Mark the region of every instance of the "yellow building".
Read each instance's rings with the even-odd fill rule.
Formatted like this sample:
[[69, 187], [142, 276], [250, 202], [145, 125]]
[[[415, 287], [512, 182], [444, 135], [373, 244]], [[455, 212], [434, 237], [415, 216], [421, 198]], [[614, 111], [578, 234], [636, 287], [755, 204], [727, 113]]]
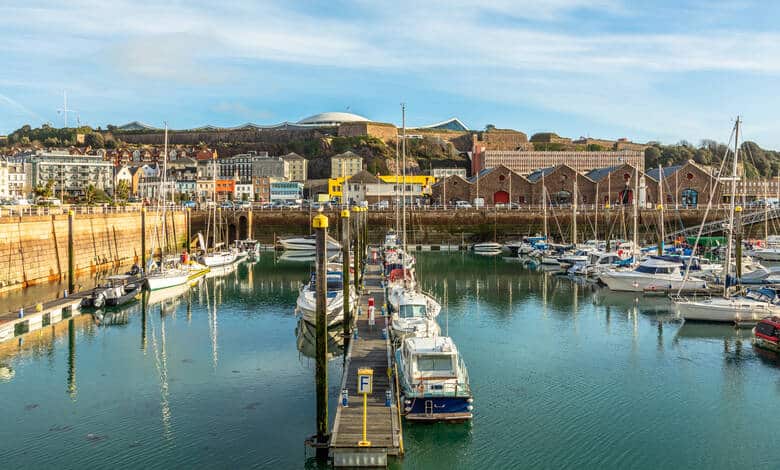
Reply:
[[[432, 176], [426, 175], [407, 175], [405, 180], [403, 176], [387, 175], [381, 175], [377, 177], [383, 182], [390, 184], [395, 184], [405, 182], [408, 186], [407, 190], [411, 192], [413, 187], [417, 187], [413, 185], [420, 185], [421, 189], [420, 194], [409, 194], [412, 196], [427, 196], [431, 194], [431, 189], [436, 179]], [[329, 178], [328, 183], [328, 194], [331, 200], [336, 199], [341, 200], [342, 194], [342, 189], [344, 181], [342, 176], [337, 178]], [[398, 187], [399, 193], [403, 189]]]

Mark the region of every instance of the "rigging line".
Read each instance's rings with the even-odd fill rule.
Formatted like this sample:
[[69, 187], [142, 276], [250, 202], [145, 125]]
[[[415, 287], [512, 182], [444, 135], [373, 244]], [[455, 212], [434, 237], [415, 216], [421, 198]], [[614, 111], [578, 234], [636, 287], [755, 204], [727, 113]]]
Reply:
[[[736, 125], [732, 130], [729, 140], [725, 148], [721, 165], [718, 171], [718, 178], [711, 177], [711, 182], [712, 186], [708, 203], [693, 246], [692, 254], [695, 254], [707, 219], [718, 184], [718, 180], [722, 174], [725, 164], [728, 158], [731, 142], [735, 137]], [[677, 292], [677, 296], [679, 296], [689, 277], [691, 266], [694, 264], [693, 263], [687, 263], [683, 280]], [[730, 259], [725, 261], [730, 264]]]

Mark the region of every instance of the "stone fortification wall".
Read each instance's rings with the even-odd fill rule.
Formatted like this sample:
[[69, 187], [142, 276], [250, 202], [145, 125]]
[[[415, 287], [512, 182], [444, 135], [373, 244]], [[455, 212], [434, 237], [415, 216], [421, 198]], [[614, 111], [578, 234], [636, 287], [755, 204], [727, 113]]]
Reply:
[[[66, 280], [68, 272], [68, 216], [56, 215], [13, 217], [0, 217], [0, 291], [50, 281]], [[141, 262], [141, 212], [96, 214], [76, 214], [74, 222], [74, 239], [75, 273], [89, 273], [101, 269], [126, 263]], [[167, 236], [172, 251], [183, 244], [186, 233], [186, 214], [182, 212], [168, 213]], [[146, 218], [147, 233], [146, 238], [147, 251], [160, 247], [163, 222], [155, 212], [148, 212]]]

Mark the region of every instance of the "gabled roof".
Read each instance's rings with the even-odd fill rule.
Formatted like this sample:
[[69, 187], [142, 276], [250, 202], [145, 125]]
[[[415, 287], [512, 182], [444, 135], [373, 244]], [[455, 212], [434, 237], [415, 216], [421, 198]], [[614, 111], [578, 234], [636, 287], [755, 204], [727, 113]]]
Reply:
[[420, 126], [410, 129], [436, 129], [458, 131], [469, 131], [468, 127], [461, 121], [455, 117], [450, 118], [450, 119], [428, 125]]
[[553, 166], [554, 167], [549, 167], [537, 170], [528, 175], [527, 179], [532, 182], [536, 182], [540, 180], [542, 176], [546, 176], [553, 172], [557, 167]]
[[374, 175], [366, 170], [362, 170], [352, 176], [346, 180], [350, 183], [365, 184], [375, 184], [383, 182]]
[[534, 183], [538, 181], [544, 176], [546, 177], [552, 173], [563, 167], [567, 168], [573, 172], [577, 175], [590, 181], [595, 182], [588, 174], [583, 174], [579, 172], [575, 169], [569, 165], [564, 163], [558, 165], [537, 170], [529, 175], [528, 175], [527, 179]]
[[437, 186], [442, 185], [447, 181], [453, 179], [457, 179], [466, 184], [472, 184], [472, 182], [468, 179], [460, 175], [451, 175], [444, 178], [442, 178], [435, 182], [432, 186]]
[[600, 181], [614, 172], [622, 168], [627, 167], [634, 168], [633, 166], [627, 163], [624, 163], [619, 165], [615, 165], [608, 167], [595, 169], [585, 174], [588, 178], [594, 181]]
[[476, 175], [472, 175], [472, 176], [468, 178], [468, 181], [472, 183], [476, 182], [476, 180], [488, 175], [489, 174], [493, 172], [496, 168], [494, 167], [490, 167], [492, 168], [487, 168], [482, 170]]
[[659, 168], [654, 168], [646, 172], [646, 176], [651, 179], [655, 181], [660, 181], [661, 176], [664, 180], [665, 179], [672, 176], [684, 166], [684, 165], [678, 165], [663, 167], [661, 167], [661, 171], [659, 173]]

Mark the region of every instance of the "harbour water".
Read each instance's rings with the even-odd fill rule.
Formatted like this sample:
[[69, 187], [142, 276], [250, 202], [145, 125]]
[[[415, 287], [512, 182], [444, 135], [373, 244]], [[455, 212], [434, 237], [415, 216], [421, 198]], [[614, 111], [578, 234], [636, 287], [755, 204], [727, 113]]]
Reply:
[[[423, 286], [443, 303], [440, 325], [456, 342], [468, 366], [475, 402], [475, 418], [468, 424], [404, 425], [405, 456], [398, 468], [692, 468], [777, 468], [776, 416], [780, 415], [780, 357], [753, 348], [749, 330], [736, 330], [729, 326], [681, 324], [672, 318], [667, 301], [614, 293], [550, 275], [524, 270], [520, 264], [463, 253], [418, 253], [418, 274]], [[113, 325], [98, 326], [87, 316], [0, 345], [0, 390], [3, 418], [0, 428], [0, 462], [12, 462], [14, 468], [174, 468], [295, 468], [315, 466], [302, 441], [315, 431], [314, 361], [298, 351], [293, 309], [299, 284], [308, 279], [308, 264], [275, 261], [269, 253], [254, 265], [244, 265], [225, 277], [208, 279], [179, 299], [143, 308], [136, 304]], [[335, 356], [329, 369], [331, 405], [337, 400], [341, 361]]]

